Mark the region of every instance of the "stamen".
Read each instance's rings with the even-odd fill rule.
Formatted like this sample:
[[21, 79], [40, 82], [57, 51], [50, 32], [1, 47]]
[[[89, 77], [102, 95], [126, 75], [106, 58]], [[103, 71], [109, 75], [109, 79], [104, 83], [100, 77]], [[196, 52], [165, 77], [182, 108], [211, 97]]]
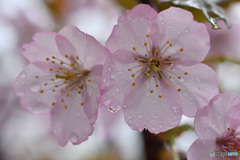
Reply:
[[84, 102], [81, 102], [81, 106], [85, 105], [84, 104]]
[[133, 81], [132, 86], [135, 86], [137, 84], [134, 82]]

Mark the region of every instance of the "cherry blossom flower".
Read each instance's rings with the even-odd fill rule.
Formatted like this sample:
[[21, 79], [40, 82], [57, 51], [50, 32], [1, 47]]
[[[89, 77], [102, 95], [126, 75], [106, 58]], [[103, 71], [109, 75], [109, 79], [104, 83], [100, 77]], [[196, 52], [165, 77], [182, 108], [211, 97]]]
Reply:
[[99, 93], [100, 80], [102, 72], [103, 64], [109, 53], [104, 47], [91, 36], [79, 31], [76, 27], [68, 26], [59, 31], [59, 33], [47, 32], [37, 33], [33, 38], [34, 42], [22, 46], [26, 50], [22, 53], [30, 63], [23, 70], [14, 81], [13, 86], [15, 93], [20, 99], [21, 104], [24, 109], [30, 112], [37, 113], [42, 113], [51, 112], [52, 128], [57, 138], [60, 145], [66, 145], [69, 139], [74, 144], [78, 144], [87, 139], [93, 133], [93, 125], [97, 116], [98, 105], [96, 101]]
[[195, 119], [195, 131], [199, 138], [193, 143], [188, 152], [187, 156], [189, 160], [222, 160], [220, 159], [232, 160], [239, 159], [239, 157], [226, 157], [222, 156], [210, 157], [210, 152], [238, 152], [239, 154], [240, 148], [240, 96], [234, 93], [224, 93], [218, 95], [211, 100], [207, 106], [198, 110]]
[[190, 12], [177, 8], [173, 7], [157, 14], [154, 9], [147, 5], [141, 4], [126, 12], [126, 15], [119, 18], [118, 23], [114, 28], [112, 33], [106, 43], [107, 48], [113, 53], [107, 60], [104, 66], [101, 88], [101, 102], [112, 111], [123, 109], [126, 122], [132, 129], [140, 131], [146, 128], [153, 133], [163, 132], [177, 126], [181, 119], [182, 114], [192, 117], [195, 116], [197, 109], [206, 105], [211, 98], [218, 94], [218, 83], [216, 75], [212, 69], [205, 65], [200, 63], [206, 56], [209, 50], [209, 37], [205, 25], [193, 21], [193, 17]]

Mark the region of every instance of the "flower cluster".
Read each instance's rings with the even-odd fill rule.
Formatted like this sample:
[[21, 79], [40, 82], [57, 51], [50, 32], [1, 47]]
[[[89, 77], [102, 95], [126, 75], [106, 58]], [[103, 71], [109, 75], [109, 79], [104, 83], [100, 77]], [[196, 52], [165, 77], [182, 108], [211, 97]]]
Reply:
[[118, 24], [114, 26], [113, 30], [104, 47], [91, 36], [79, 31], [76, 27], [70, 26], [65, 27], [57, 33], [53, 32], [47, 32], [37, 33], [33, 38], [34, 42], [24, 45], [23, 54], [29, 63], [14, 81], [13, 86], [15, 93], [20, 99], [22, 107], [26, 110], [35, 113], [51, 113], [52, 128], [60, 145], [65, 146], [69, 140], [74, 144], [79, 144], [87, 139], [92, 134], [100, 105], [106, 106], [111, 112], [123, 111], [126, 123], [134, 130], [141, 131], [146, 129], [155, 134], [169, 130], [177, 126], [181, 120], [182, 115], [195, 118], [195, 129], [199, 139], [193, 144], [188, 153], [188, 159], [195, 159], [197, 152], [204, 152], [203, 160], [208, 158], [210, 151], [232, 152], [240, 150], [240, 126], [239, 112], [240, 96], [231, 93], [219, 94], [218, 81], [215, 72], [209, 67], [201, 62], [205, 59], [210, 49], [210, 39], [205, 25], [194, 21], [191, 13], [183, 9], [172, 7], [159, 13], [149, 6], [140, 4], [119, 17]]

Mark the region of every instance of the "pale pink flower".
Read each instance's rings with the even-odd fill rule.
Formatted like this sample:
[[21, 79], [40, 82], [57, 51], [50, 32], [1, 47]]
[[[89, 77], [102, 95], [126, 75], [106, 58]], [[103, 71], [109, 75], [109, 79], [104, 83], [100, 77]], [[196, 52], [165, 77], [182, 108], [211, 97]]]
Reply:
[[199, 138], [192, 145], [189, 150], [187, 154], [188, 160], [219, 160], [223, 159], [234, 160], [239, 159], [239, 157], [216, 157], [210, 157], [210, 152], [238, 152], [239, 154], [240, 148], [240, 96], [236, 94], [232, 93], [224, 93], [216, 96], [211, 100], [207, 106], [198, 110], [195, 119], [195, 131]]
[[172, 7], [158, 14], [150, 6], [141, 4], [126, 12], [126, 16], [121, 16], [118, 21], [118, 25], [115, 26], [111, 35], [106, 43], [109, 50], [113, 53], [107, 60], [104, 67], [101, 88], [101, 100], [104, 105], [109, 107], [113, 111], [118, 110], [123, 108], [125, 119], [128, 124], [132, 129], [141, 131], [146, 127], [150, 132], [157, 133], [165, 131], [177, 126], [181, 119], [182, 114], [193, 117], [199, 107], [205, 106], [212, 97], [218, 94], [218, 83], [216, 75], [214, 71], [206, 65], [200, 63], [206, 56], [209, 50], [209, 37], [205, 25], [193, 21], [193, 17], [190, 12], [177, 8]]
[[13, 86], [15, 93], [21, 100], [21, 105], [26, 110], [35, 113], [42, 113], [51, 111], [52, 127], [60, 145], [66, 145], [69, 139], [74, 144], [78, 144], [87, 139], [93, 133], [93, 125], [97, 116], [98, 105], [96, 101], [99, 93], [100, 80], [102, 72], [103, 64], [109, 53], [103, 46], [92, 37], [80, 31], [76, 27], [70, 26], [65, 27], [57, 33], [53, 32], [47, 32], [37, 33], [33, 38], [34, 42], [24, 45], [25, 50], [23, 54], [30, 63], [23, 70], [15, 80]]

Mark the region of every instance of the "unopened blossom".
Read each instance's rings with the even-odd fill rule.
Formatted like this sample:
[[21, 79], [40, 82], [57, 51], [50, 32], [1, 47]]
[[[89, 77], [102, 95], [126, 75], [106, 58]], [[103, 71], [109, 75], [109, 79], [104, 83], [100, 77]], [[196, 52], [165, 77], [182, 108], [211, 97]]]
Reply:
[[207, 106], [198, 110], [195, 119], [195, 131], [199, 138], [192, 145], [189, 150], [187, 154], [188, 160], [235, 160], [239, 159], [239, 156], [219, 156], [211, 157], [210, 154], [212, 152], [218, 153], [223, 152], [235, 152], [240, 153], [240, 96], [234, 93], [224, 93], [218, 95], [211, 100]]
[[215, 72], [206, 65], [201, 63], [209, 52], [209, 37], [205, 25], [195, 22], [191, 13], [178, 8], [172, 7], [158, 14], [150, 6], [141, 4], [126, 12], [126, 15], [122, 16], [118, 19], [118, 23], [114, 28], [112, 33], [106, 43], [107, 48], [113, 53], [107, 60], [104, 67], [101, 89], [101, 102], [112, 111], [123, 109], [126, 122], [132, 129], [141, 131], [145, 128], [154, 133], [162, 132], [177, 126], [181, 119], [182, 114], [191, 117], [195, 115], [198, 108], [206, 105], [210, 99], [218, 93], [218, 83]]
[[16, 96], [20, 97], [20, 102], [23, 108], [29, 112], [38, 113], [51, 112], [52, 128], [58, 140], [59, 144], [66, 145], [69, 139], [74, 144], [78, 144], [87, 139], [93, 132], [93, 125], [96, 119], [98, 110], [97, 97], [99, 93], [100, 80], [102, 72], [103, 64], [109, 53], [104, 47], [91, 36], [79, 31], [76, 27], [70, 26], [65, 27], [57, 33], [53, 32], [47, 32], [37, 33], [33, 38], [34, 42], [23, 46], [24, 49], [23, 54], [30, 63], [27, 65], [14, 81], [13, 86]]

